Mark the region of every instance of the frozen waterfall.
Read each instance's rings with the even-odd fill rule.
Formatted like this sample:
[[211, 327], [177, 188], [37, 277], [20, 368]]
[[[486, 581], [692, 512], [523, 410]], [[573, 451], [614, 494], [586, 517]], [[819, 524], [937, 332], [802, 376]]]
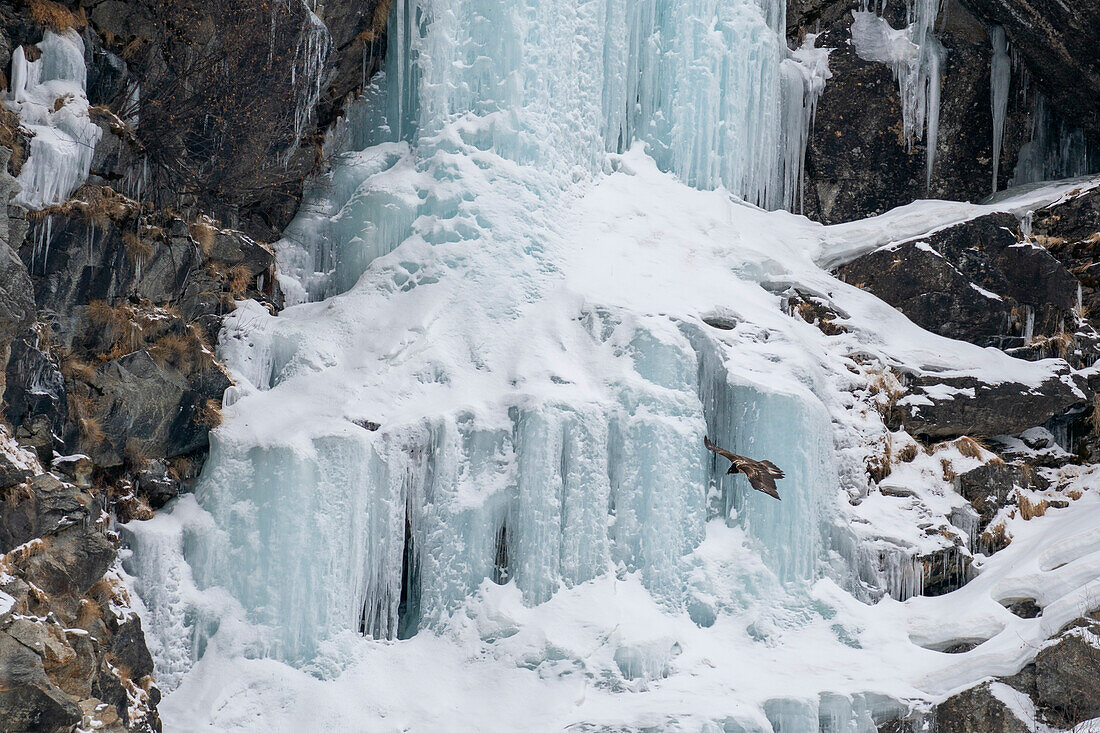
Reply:
[[[248, 301], [226, 320], [219, 351], [236, 378], [197, 489], [155, 518], [123, 528], [158, 681], [170, 692], [160, 708], [165, 721], [245, 731], [263, 718], [286, 730], [501, 729], [627, 724], [672, 729], [763, 731], [819, 719], [866, 732], [940, 662], [909, 664], [904, 681], [879, 682], [889, 653], [913, 648], [896, 603], [875, 606], [884, 623], [844, 589], [859, 583], [836, 554], [846, 529], [837, 505], [866, 491], [864, 437], [884, 431], [879, 416], [854, 410], [858, 355], [919, 371], [931, 357], [960, 370], [997, 370], [1038, 385], [1049, 368], [929, 335], [871, 296], [832, 278], [816, 262], [889, 241], [912, 220], [831, 231], [776, 208], [794, 202], [805, 129], [827, 73], [827, 52], [810, 46], [790, 53], [782, 40], [783, 3], [766, 0], [394, 0], [385, 71], [329, 142], [333, 169], [316, 182], [277, 252], [289, 307], [277, 317]], [[704, 434], [733, 450], [771, 459], [785, 469], [781, 503], [754, 491], [702, 447]], [[836, 341], [784, 308], [802, 290], [831, 300], [851, 330]], [[830, 657], [793, 682], [785, 670], [805, 663], [806, 648]], [[868, 652], [857, 639], [867, 629], [887, 640]]]

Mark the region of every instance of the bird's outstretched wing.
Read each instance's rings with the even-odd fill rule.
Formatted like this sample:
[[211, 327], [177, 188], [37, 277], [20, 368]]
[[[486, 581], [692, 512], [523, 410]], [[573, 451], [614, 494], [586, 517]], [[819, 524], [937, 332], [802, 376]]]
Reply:
[[758, 461], [742, 457], [738, 457], [735, 464], [740, 472], [744, 474], [753, 488], [781, 501], [775, 480], [783, 477], [783, 472], [769, 461]]
[[704, 436], [704, 444], [707, 449], [717, 454], [725, 457], [732, 462], [736, 463], [741, 457], [728, 451], [719, 448], [710, 441], [708, 436]]
[[770, 461], [759, 461], [747, 458], [719, 448], [710, 441], [708, 436], [704, 436], [704, 445], [709, 450], [728, 459], [738, 471], [744, 474], [753, 488], [781, 501], [776, 485], [775, 480], [784, 477], [783, 471]]

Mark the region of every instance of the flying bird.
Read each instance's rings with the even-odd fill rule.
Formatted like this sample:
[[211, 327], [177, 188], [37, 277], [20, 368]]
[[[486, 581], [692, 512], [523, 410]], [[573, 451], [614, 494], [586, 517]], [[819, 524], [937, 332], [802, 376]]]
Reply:
[[767, 460], [759, 461], [741, 456], [717, 447], [705, 435], [704, 444], [707, 449], [730, 460], [732, 464], [728, 469], [727, 474], [741, 473], [745, 475], [753, 489], [780, 500], [775, 480], [784, 477], [784, 472], [773, 463]]

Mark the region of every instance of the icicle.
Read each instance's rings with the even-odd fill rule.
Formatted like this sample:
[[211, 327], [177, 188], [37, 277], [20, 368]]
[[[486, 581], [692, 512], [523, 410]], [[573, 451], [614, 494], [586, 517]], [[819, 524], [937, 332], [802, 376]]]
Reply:
[[1008, 51], [1008, 45], [1004, 29], [1000, 26], [994, 26], [990, 32], [992, 48], [990, 81], [993, 128], [993, 159], [992, 190], [994, 194], [998, 189], [999, 165], [1002, 152], [1004, 127], [1007, 113], [1008, 101], [1012, 70], [1012, 63]]
[[783, 61], [781, 68], [783, 75], [783, 138], [781, 143], [784, 154], [782, 162], [784, 174], [783, 185], [783, 209], [802, 211], [803, 205], [802, 197], [805, 159], [810, 134], [816, 114], [818, 101], [824, 92], [826, 83], [832, 76], [828, 66], [829, 53], [834, 49], [819, 49], [814, 46], [819, 34], [807, 34], [803, 44], [797, 49], [789, 52], [789, 58]]
[[868, 9], [865, 3], [861, 11], [853, 11], [852, 42], [860, 59], [888, 64], [898, 81], [902, 107], [903, 129], [908, 146], [924, 137], [926, 144], [926, 186], [930, 187], [936, 154], [940, 106], [941, 70], [944, 50], [934, 34], [934, 27], [939, 11], [939, 0], [912, 0], [907, 7], [908, 26], [900, 30], [893, 29], [886, 20]]

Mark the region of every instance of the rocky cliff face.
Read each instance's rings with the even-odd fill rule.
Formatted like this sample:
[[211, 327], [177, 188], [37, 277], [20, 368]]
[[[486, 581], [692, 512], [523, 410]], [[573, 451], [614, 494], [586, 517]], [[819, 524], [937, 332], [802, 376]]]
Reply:
[[[0, 109], [0, 509], [0, 731], [160, 730], [153, 665], [119, 567], [114, 522], [145, 517], [189, 487], [200, 471], [230, 377], [213, 356], [222, 318], [244, 297], [276, 310], [282, 306], [271, 243], [298, 209], [304, 179], [323, 165], [324, 133], [383, 62], [388, 0], [305, 2], [101, 0], [30, 0], [0, 5], [0, 86], [11, 87], [21, 58], [31, 63], [48, 34], [71, 34], [83, 48], [89, 121], [97, 130], [86, 178], [59, 200], [29, 207], [13, 202], [35, 135], [6, 104]], [[1040, 388], [895, 374], [881, 396], [887, 423], [914, 436], [911, 455], [939, 450], [935, 441], [983, 439], [966, 449], [989, 460], [952, 481], [972, 506], [976, 548], [956, 538], [923, 559], [923, 593], [948, 592], [970, 578], [972, 551], [993, 552], [1007, 544], [1003, 518], [1069, 501], [1041, 470], [1100, 459], [1094, 408], [1100, 380], [1093, 365], [1100, 353], [1100, 193], [1085, 189], [1022, 220], [1007, 214], [986, 215], [915, 241], [900, 241], [840, 266], [841, 278], [874, 294], [929, 330], [1029, 359], [1062, 358], [1061, 370]], [[790, 0], [788, 40], [831, 49], [829, 79], [809, 139], [803, 195], [805, 214], [824, 223], [849, 221], [928, 197], [976, 201], [1037, 169], [1085, 172], [1048, 157], [1069, 129], [1081, 139], [1080, 166], [1095, 165], [1087, 140], [1100, 140], [1099, 12], [1088, 1], [946, 0], [930, 31], [940, 46], [938, 126], [931, 167], [927, 123], [916, 136], [906, 133], [906, 92], [889, 60], [877, 59], [853, 29], [860, 6], [849, 0]], [[1021, 674], [955, 695], [938, 709], [936, 731], [1024, 731], [1005, 695], [1024, 695], [1056, 726], [1094, 716], [1095, 622], [1060, 631]], [[810, 296], [790, 305], [828, 334], [843, 332], [843, 316]], [[905, 4], [891, 1], [880, 17], [895, 32], [913, 24]], [[910, 446], [868, 470], [880, 478], [909, 455]], [[998, 87], [992, 70], [1009, 59], [1011, 74]], [[1042, 613], [1034, 599], [1023, 599], [1019, 613]], [[59, 96], [52, 113], [61, 114], [74, 100]], [[1054, 118], [1035, 103], [1038, 94], [1048, 99]], [[1009, 47], [994, 41], [1002, 25]]]

